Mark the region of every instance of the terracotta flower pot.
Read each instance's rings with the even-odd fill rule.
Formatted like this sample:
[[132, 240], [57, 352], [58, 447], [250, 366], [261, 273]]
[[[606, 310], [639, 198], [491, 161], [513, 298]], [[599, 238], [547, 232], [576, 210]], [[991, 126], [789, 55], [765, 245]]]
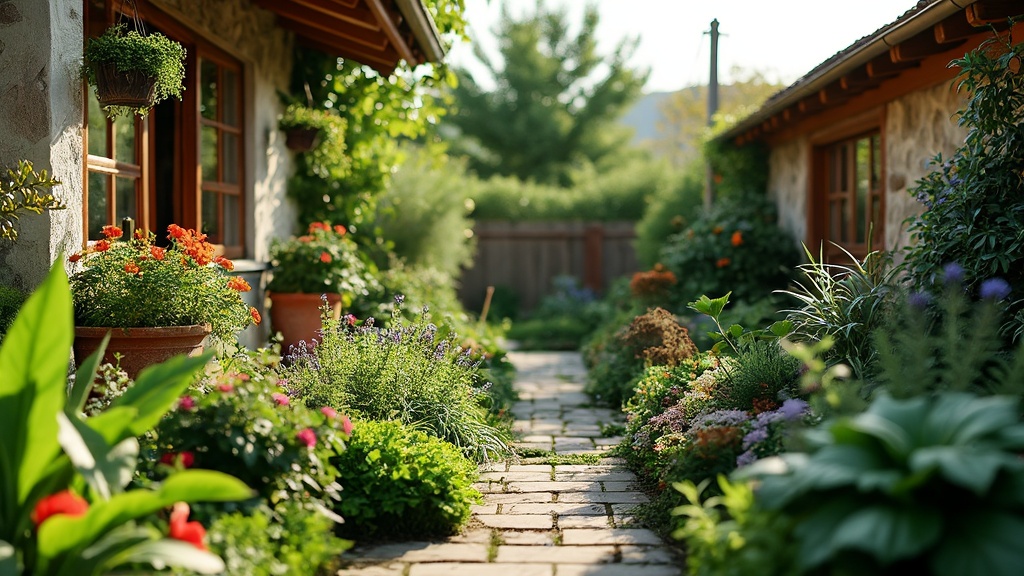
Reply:
[[211, 331], [210, 324], [198, 325], [139, 328], [75, 327], [74, 352], [76, 365], [78, 365], [97, 349], [104, 336], [110, 331], [111, 337], [103, 358], [104, 362], [116, 363], [115, 352], [122, 355], [120, 366], [133, 380], [143, 368], [162, 362], [178, 354], [198, 355], [204, 350], [203, 341]]
[[[320, 293], [276, 293], [270, 292], [270, 304], [271, 330], [282, 332], [282, 353], [287, 355], [292, 347], [304, 342], [306, 347], [311, 347], [313, 341], [319, 339], [322, 326], [320, 307], [322, 302]], [[336, 320], [340, 318], [341, 306], [341, 296], [337, 294], [326, 294], [332, 318]]]
[[304, 128], [298, 127], [286, 130], [286, 147], [297, 152], [306, 152], [313, 149], [316, 146], [320, 131], [318, 128]]

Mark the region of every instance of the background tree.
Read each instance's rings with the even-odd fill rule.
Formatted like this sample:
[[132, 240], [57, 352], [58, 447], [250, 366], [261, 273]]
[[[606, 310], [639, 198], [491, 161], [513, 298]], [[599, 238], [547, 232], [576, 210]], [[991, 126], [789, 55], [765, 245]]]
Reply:
[[486, 69], [495, 88], [489, 90], [467, 70], [456, 70], [460, 82], [453, 92], [457, 111], [447, 119], [458, 134], [453, 139], [454, 149], [468, 156], [470, 169], [482, 177], [504, 175], [549, 184], [570, 185], [579, 171], [586, 172], [629, 142], [628, 129], [613, 123], [637, 97], [648, 73], [629, 68], [626, 63], [636, 47], [636, 39], [624, 39], [608, 57], [598, 53], [595, 34], [599, 16], [595, 5], [586, 6], [578, 34], [571, 35], [567, 10], [547, 11], [542, 1], [538, 0], [535, 12], [515, 20], [504, 7], [498, 29], [500, 61], [493, 60], [477, 45], [474, 53]]

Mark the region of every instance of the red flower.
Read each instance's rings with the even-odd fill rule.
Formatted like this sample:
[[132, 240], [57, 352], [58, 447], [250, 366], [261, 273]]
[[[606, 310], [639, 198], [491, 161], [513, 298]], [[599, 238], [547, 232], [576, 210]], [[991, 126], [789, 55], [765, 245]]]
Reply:
[[232, 392], [234, 387], [232, 383], [226, 382], [227, 383], [222, 383], [217, 386], [218, 390], [224, 393], [228, 393]]
[[169, 537], [175, 539], [190, 543], [202, 550], [207, 550], [204, 543], [205, 533], [205, 529], [198, 521], [187, 521], [190, 511], [188, 504], [180, 502], [175, 504], [171, 513], [169, 523]]
[[234, 277], [228, 280], [228, 287], [239, 292], [247, 292], [251, 290], [251, 287], [248, 282], [244, 279], [240, 277]]
[[231, 271], [234, 269], [234, 265], [232, 261], [222, 256], [218, 256], [213, 259], [213, 262], [217, 264], [226, 270]]
[[186, 230], [180, 226], [176, 224], [172, 224], [168, 226], [169, 237], [167, 238], [172, 239], [179, 239], [183, 238], [186, 234]]
[[728, 267], [731, 263], [731, 259], [722, 257], [716, 261], [716, 267], [721, 268]]
[[333, 260], [330, 254], [326, 252], [322, 252], [319, 257], [322, 263], [329, 263]]
[[52, 516], [62, 514], [73, 516], [79, 516], [83, 515], [87, 512], [89, 505], [83, 498], [67, 490], [55, 494], [42, 498], [36, 505], [31, 515], [31, 519], [37, 528], [47, 519]]
[[341, 419], [341, 424], [343, 433], [347, 436], [351, 436], [354, 427], [351, 421], [348, 416], [342, 414]]
[[741, 231], [736, 230], [738, 231], [734, 231], [731, 237], [731, 242], [732, 246], [737, 247], [743, 244], [743, 239]]
[[272, 393], [271, 396], [275, 403], [280, 406], [287, 406], [291, 403], [287, 395], [279, 393]]
[[194, 454], [188, 451], [184, 451], [180, 453], [169, 452], [162, 455], [160, 459], [160, 463], [172, 466], [176, 465], [180, 461], [183, 468], [191, 468], [194, 463]]
[[297, 238], [300, 242], [307, 243], [311, 242], [313, 240], [312, 236], [307, 235], [304, 235]]
[[296, 436], [299, 441], [305, 444], [308, 448], [312, 448], [316, 445], [317, 439], [315, 432], [311, 428], [307, 428], [299, 432], [298, 432]]
[[69, 258], [69, 262], [77, 262], [82, 259], [82, 254], [80, 253], [74, 253], [76, 254], [72, 254]]
[[309, 225], [308, 232], [311, 234], [318, 230], [329, 231], [331, 228], [329, 223], [325, 222], [314, 222]]
[[194, 399], [190, 396], [184, 396], [179, 399], [178, 408], [181, 410], [190, 411], [195, 407], [196, 403]]
[[106, 225], [102, 227], [102, 232], [105, 238], [111, 239], [115, 239], [119, 238], [123, 235], [123, 231], [119, 227], [111, 225]]
[[322, 414], [324, 414], [328, 419], [333, 419], [337, 417], [337, 412], [332, 407], [328, 406], [323, 406], [320, 410]]
[[160, 261], [164, 260], [166, 256], [166, 249], [158, 246], [152, 245], [150, 248], [150, 253], [153, 258]]
[[341, 225], [335, 225], [333, 228], [336, 233], [343, 236], [347, 233], [347, 229], [345, 226]]
[[137, 240], [144, 241], [148, 240], [146, 231], [142, 229], [136, 229], [134, 233], [134, 238]]
[[129, 273], [134, 275], [139, 273], [140, 269], [138, 265], [133, 261], [129, 261], [129, 262], [125, 264], [124, 268], [125, 272]]
[[250, 314], [253, 320], [254, 324], [259, 325], [262, 319], [260, 313], [255, 307], [250, 307]]
[[93, 247], [93, 250], [97, 252], [103, 252], [108, 250], [111, 246], [109, 240], [103, 239], [96, 242]]

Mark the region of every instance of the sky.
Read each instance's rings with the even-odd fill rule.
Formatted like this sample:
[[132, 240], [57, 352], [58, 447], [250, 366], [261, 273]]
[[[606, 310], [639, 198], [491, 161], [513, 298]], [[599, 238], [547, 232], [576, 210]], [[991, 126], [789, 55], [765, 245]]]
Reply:
[[[719, 20], [719, 81], [729, 84], [733, 68], [762, 72], [767, 78], [788, 85], [837, 52], [894, 20], [916, 4], [915, 0], [858, 0], [843, 2], [836, 0], [589, 0], [599, 8], [598, 53], [609, 55], [623, 38], [639, 36], [639, 45], [629, 62], [635, 67], [651, 69], [644, 92], [671, 91], [708, 82], [710, 67], [710, 24], [713, 19]], [[492, 55], [497, 54], [494, 32], [500, 19], [501, 5], [506, 4], [514, 17], [533, 12], [537, 0], [464, 0], [470, 37]], [[447, 62], [468, 69], [479, 77], [471, 44], [463, 43], [451, 48]], [[546, 7], [567, 7], [572, 23], [579, 23], [587, 0], [543, 0]]]

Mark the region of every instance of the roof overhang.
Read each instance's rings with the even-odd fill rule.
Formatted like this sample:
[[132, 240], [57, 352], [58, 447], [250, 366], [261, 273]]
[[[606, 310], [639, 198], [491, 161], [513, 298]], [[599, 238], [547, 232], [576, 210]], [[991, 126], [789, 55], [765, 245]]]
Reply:
[[821, 64], [787, 88], [768, 99], [762, 107], [715, 138], [719, 140], [733, 140], [741, 145], [770, 135], [809, 117], [843, 104], [856, 95], [879, 86], [883, 82], [919, 65], [924, 58], [947, 51], [965, 43], [967, 39], [994, 26], [1005, 29], [1009, 18], [1024, 13], [1024, 1], [1011, 0], [925, 0], [892, 23], [861, 39]]
[[328, 53], [363, 63], [386, 75], [392, 73], [402, 59], [412, 66], [428, 62], [441, 62], [446, 52], [431, 16], [421, 0], [254, 0], [254, 4], [276, 13], [281, 26], [294, 32], [302, 43]]

